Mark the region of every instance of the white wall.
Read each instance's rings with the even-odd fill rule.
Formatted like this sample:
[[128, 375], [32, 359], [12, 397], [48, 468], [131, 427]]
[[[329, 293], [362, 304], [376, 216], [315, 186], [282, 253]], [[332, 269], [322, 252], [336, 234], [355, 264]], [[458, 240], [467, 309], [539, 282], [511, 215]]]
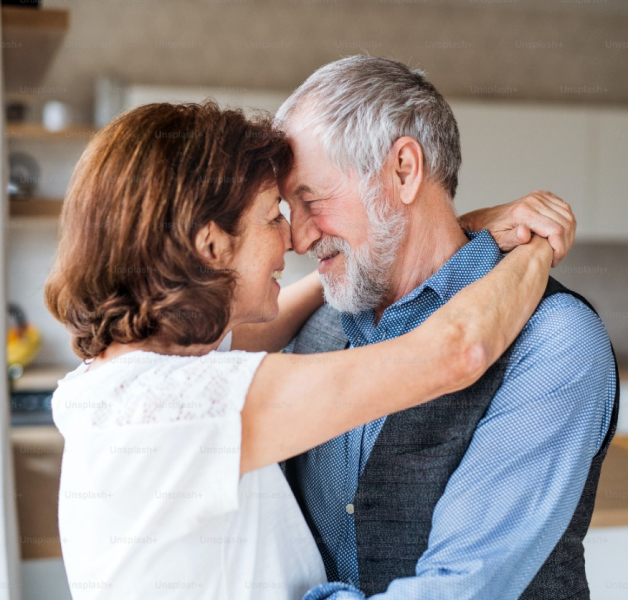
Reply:
[[628, 596], [628, 527], [621, 528], [607, 528], [593, 529], [589, 531], [584, 541], [585, 551], [585, 561], [587, 577], [591, 591], [591, 600], [626, 600]]
[[570, 203], [578, 220], [577, 240], [628, 240], [628, 110], [565, 106], [474, 103], [454, 101], [452, 105], [461, 133], [463, 163], [460, 176], [460, 185], [455, 204], [460, 214], [473, 209], [517, 198], [535, 189], [552, 191]]

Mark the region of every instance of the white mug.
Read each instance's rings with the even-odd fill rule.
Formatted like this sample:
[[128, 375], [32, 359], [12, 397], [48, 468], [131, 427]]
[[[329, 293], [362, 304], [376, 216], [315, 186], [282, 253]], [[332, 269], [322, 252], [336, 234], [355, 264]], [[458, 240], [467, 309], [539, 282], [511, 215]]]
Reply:
[[49, 101], [44, 105], [43, 112], [43, 124], [46, 129], [50, 131], [59, 131], [68, 127], [71, 123], [72, 119], [71, 112], [71, 108], [68, 104], [58, 101]]

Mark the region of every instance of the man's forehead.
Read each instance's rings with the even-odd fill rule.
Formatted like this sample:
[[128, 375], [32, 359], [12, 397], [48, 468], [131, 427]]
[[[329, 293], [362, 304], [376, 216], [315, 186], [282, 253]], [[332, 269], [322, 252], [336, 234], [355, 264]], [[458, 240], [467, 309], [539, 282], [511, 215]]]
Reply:
[[301, 156], [308, 158], [314, 156], [317, 158], [322, 158], [323, 152], [323, 148], [319, 137], [315, 132], [313, 128], [308, 126], [300, 126], [299, 123], [292, 123], [286, 127], [285, 132], [288, 140], [293, 149], [297, 163]]

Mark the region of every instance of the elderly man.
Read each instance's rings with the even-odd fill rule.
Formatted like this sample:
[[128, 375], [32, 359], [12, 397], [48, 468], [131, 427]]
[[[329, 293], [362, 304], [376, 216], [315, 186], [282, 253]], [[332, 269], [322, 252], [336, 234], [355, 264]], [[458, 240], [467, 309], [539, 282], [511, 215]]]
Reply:
[[[286, 474], [318, 543], [330, 582], [307, 593], [306, 600], [378, 598], [394, 600], [589, 599], [582, 543], [590, 521], [601, 464], [614, 431], [618, 406], [616, 364], [603, 324], [585, 300], [551, 279], [543, 300], [517, 340], [495, 366], [473, 387], [363, 426], [285, 463]], [[317, 258], [327, 301], [286, 349], [301, 354], [359, 346], [398, 336], [417, 326], [462, 288], [491, 270], [502, 258], [498, 246], [487, 230], [468, 234], [460, 225], [453, 206], [461, 157], [458, 129], [450, 107], [420, 71], [413, 71], [399, 62], [357, 55], [318, 69], [286, 102], [276, 115], [295, 149], [295, 167], [280, 190], [290, 205], [294, 249]], [[551, 194], [536, 193], [517, 204], [466, 216], [466, 230], [482, 229], [488, 216], [504, 249], [531, 234], [525, 227], [517, 227], [516, 211], [531, 205], [537, 207], [531, 229], [550, 239], [559, 259], [567, 244], [559, 235], [569, 230], [570, 212], [563, 202]]]

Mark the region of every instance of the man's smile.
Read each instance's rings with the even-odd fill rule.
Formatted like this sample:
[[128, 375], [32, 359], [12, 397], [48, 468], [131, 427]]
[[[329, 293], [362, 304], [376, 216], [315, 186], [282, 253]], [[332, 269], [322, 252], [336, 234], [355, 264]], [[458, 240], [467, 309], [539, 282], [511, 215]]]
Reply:
[[335, 258], [341, 251], [336, 251], [331, 254], [321, 259], [319, 263], [318, 268], [319, 273], [323, 273], [330, 269], [331, 264]]

